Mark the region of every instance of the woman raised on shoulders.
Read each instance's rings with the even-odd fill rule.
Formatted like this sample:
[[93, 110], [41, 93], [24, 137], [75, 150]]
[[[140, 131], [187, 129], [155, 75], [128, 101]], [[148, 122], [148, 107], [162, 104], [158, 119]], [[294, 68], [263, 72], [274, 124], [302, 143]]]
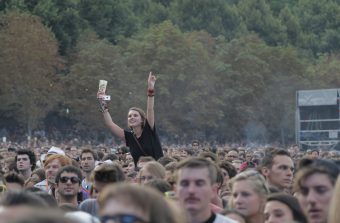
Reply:
[[163, 156], [163, 154], [159, 138], [156, 129], [155, 125], [154, 104], [155, 86], [156, 80], [156, 76], [150, 71], [148, 79], [147, 102], [147, 110], [146, 114], [142, 109], [135, 107], [130, 108], [128, 112], [127, 122], [128, 126], [128, 130], [125, 130], [119, 126], [113, 121], [108, 109], [107, 102], [103, 98], [104, 93], [98, 92], [97, 96], [99, 100], [100, 105], [103, 115], [105, 124], [115, 136], [125, 141], [130, 150], [132, 156], [136, 167], [138, 161], [141, 156], [152, 156], [156, 160]]

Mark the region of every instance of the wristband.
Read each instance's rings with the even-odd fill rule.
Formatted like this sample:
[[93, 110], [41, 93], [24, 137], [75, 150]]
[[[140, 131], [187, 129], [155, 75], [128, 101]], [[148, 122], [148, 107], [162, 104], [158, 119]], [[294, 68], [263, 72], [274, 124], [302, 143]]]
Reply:
[[147, 94], [148, 97], [153, 97], [155, 94], [155, 90], [153, 89], [148, 89]]
[[99, 110], [103, 113], [106, 111], [108, 111], [108, 107], [107, 102], [101, 99], [98, 99], [99, 106]]

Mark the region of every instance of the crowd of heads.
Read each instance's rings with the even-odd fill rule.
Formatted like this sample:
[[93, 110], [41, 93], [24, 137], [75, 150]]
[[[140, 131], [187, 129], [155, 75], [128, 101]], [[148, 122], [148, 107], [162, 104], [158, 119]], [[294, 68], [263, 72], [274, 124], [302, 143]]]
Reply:
[[164, 146], [164, 156], [157, 160], [151, 157], [140, 157], [136, 166], [127, 147], [112, 149], [105, 146], [51, 146], [47, 148], [2, 148], [0, 152], [0, 222], [13, 222], [17, 223], [32, 222], [63, 222], [67, 223], [82, 222], [100, 223], [123, 222], [201, 222], [217, 219], [221, 222], [276, 223], [335, 223], [339, 219], [340, 195], [339, 163], [340, 157], [338, 151], [311, 150], [303, 151], [296, 144], [287, 148], [267, 147], [248, 148], [244, 147], [218, 146], [211, 147], [194, 140], [189, 146]]

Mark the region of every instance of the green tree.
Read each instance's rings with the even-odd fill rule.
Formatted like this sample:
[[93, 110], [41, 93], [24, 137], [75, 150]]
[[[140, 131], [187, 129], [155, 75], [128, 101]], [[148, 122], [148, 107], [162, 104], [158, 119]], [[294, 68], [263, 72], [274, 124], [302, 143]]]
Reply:
[[253, 36], [246, 36], [242, 38], [234, 40], [227, 44], [223, 40], [218, 43], [218, 49], [216, 69], [218, 80], [215, 87], [219, 93], [219, 96], [224, 103], [223, 106], [224, 116], [222, 120], [220, 120], [219, 132], [223, 132], [227, 137], [228, 140], [238, 140], [243, 137], [242, 132], [243, 127], [251, 120], [255, 117], [253, 106], [262, 90], [265, 86], [265, 75], [268, 71], [268, 64], [263, 60], [258, 55], [263, 48], [268, 46], [256, 36], [252, 35]]
[[41, 17], [43, 24], [51, 28], [59, 42], [59, 49], [60, 53], [64, 55], [67, 54], [67, 51], [74, 46], [77, 40], [82, 29], [86, 28], [84, 22], [80, 17], [78, 11], [78, 0], [60, 0], [56, 1], [52, 0], [36, 0], [32, 1], [24, 0], [19, 0], [9, 1], [5, 0], [0, 2], [0, 10], [8, 11], [15, 10], [20, 11], [24, 13], [29, 13]]
[[268, 140], [272, 140], [281, 137], [281, 131], [286, 134], [284, 138], [292, 139], [294, 137], [288, 133], [293, 132], [292, 126], [294, 118], [294, 103], [296, 90], [303, 87], [305, 82], [307, 83], [305, 75], [306, 67], [304, 59], [296, 50], [289, 48], [267, 46], [261, 39], [253, 35], [249, 35], [239, 39], [234, 40], [228, 44], [219, 46], [219, 58], [217, 66], [219, 73], [216, 87], [225, 103], [223, 109], [225, 113], [223, 121], [219, 127], [220, 132], [226, 132], [230, 140], [240, 140], [246, 137], [245, 132], [247, 126], [251, 123], [258, 123], [266, 129]]
[[306, 50], [310, 50], [316, 55], [320, 53], [329, 52], [333, 53], [340, 51], [340, 4], [335, 1], [321, 0], [300, 0], [294, 9], [294, 13], [299, 19], [301, 30], [301, 36], [299, 40], [299, 46]]
[[171, 14], [170, 17], [174, 24], [178, 25], [183, 31], [197, 31], [204, 30], [214, 36], [223, 35], [229, 39], [233, 38], [236, 31], [237, 31], [240, 24], [240, 17], [238, 14], [237, 8], [233, 5], [229, 5], [223, 0], [212, 0], [208, 1], [202, 0], [177, 0], [172, 2], [170, 6], [171, 10]]
[[115, 43], [124, 38], [132, 35], [139, 30], [140, 25], [139, 21], [135, 16], [133, 12], [131, 2], [124, 0], [99, 0], [95, 1], [89, 0], [82, 0], [79, 4], [79, 8], [80, 14], [82, 18], [86, 19], [92, 29], [95, 30], [99, 37], [108, 39], [110, 42]]
[[269, 67], [269, 71], [267, 75], [265, 87], [260, 95], [256, 105], [256, 119], [262, 122], [266, 127], [268, 131], [268, 137], [269, 141], [272, 141], [280, 139], [280, 142], [284, 144], [290, 141], [294, 141], [294, 127], [296, 104], [296, 90], [305, 89], [309, 87], [312, 80], [306, 75], [307, 65], [305, 58], [294, 49], [290, 47], [276, 47], [274, 48], [267, 48], [261, 56], [263, 60], [267, 61]]
[[60, 90], [58, 86], [58, 79], [55, 73], [57, 68], [61, 66], [61, 61], [58, 54], [58, 44], [50, 30], [43, 25], [38, 17], [25, 14], [20, 14], [16, 12], [8, 12], [0, 18], [2, 24], [0, 34], [0, 70], [1, 85], [0, 102], [5, 110], [10, 111], [13, 116], [24, 126], [26, 126], [28, 134], [40, 123], [47, 113], [56, 103]]
[[[125, 66], [121, 57], [121, 52], [109, 42], [106, 40], [100, 40], [96, 34], [92, 32], [88, 32], [81, 37], [76, 47], [74, 56], [70, 68], [70, 72], [63, 80], [65, 88], [64, 98], [62, 108], [70, 108], [69, 118], [78, 122], [76, 125], [78, 130], [83, 131], [89, 129], [96, 130], [105, 129], [102, 119], [102, 115], [99, 111], [96, 96], [99, 80], [108, 80], [107, 94], [111, 95], [110, 109], [111, 113], [114, 117], [126, 117], [127, 106], [124, 101], [129, 94], [129, 90], [127, 86], [129, 82], [125, 77], [129, 71], [129, 68]], [[116, 120], [119, 124], [123, 124], [120, 120]]]
[[267, 1], [270, 5], [271, 9], [276, 17], [277, 16], [278, 16], [284, 8], [288, 7], [289, 8], [293, 7], [299, 1], [291, 0], [269, 0], [271, 1]]
[[133, 95], [135, 99], [135, 104], [145, 108], [146, 96], [146, 84], [145, 84], [147, 72], [151, 70], [155, 72], [158, 76], [156, 98], [156, 107], [157, 120], [161, 120], [161, 122], [157, 122], [160, 129], [167, 132], [174, 137], [184, 131], [184, 134], [180, 136], [183, 140], [197, 136], [205, 136], [207, 129], [211, 129], [217, 125], [216, 120], [222, 113], [215, 107], [220, 102], [210, 95], [214, 95], [214, 78], [211, 73], [212, 65], [209, 61], [209, 41], [212, 45], [214, 40], [210, 35], [205, 32], [199, 32], [186, 34], [182, 32], [170, 22], [165, 22], [154, 27], [137, 37], [129, 40], [126, 51], [126, 63], [133, 71], [128, 79], [136, 81], [136, 86], [130, 86], [133, 90]]
[[29, 7], [32, 14], [39, 16], [42, 18], [45, 25], [51, 28], [59, 42], [60, 53], [64, 55], [68, 53], [66, 52], [73, 47], [78, 39], [82, 29], [85, 27], [84, 21], [82, 19], [79, 15], [77, 1], [73, 0], [60, 0], [56, 1], [52, 0], [39, 0], [35, 1], [27, 1], [27, 7]]
[[248, 30], [256, 33], [270, 45], [278, 45], [285, 44], [287, 40], [286, 29], [281, 23], [280, 20], [273, 16], [273, 12], [272, 12], [269, 4], [264, 0], [256, 0], [252, 1], [242, 0], [237, 5], [239, 13], [242, 18], [244, 23], [245, 23]]
[[27, 9], [25, 4], [25, 0], [4, 0], [0, 1], [0, 12], [2, 11], [6, 12], [7, 11], [15, 10], [20, 11], [25, 11]]
[[312, 80], [312, 82], [311, 87], [318, 88], [339, 88], [340, 82], [340, 63], [339, 54], [323, 54], [325, 55], [321, 55], [316, 61], [315, 64], [310, 64], [308, 69], [306, 73]]
[[282, 9], [279, 15], [279, 17], [282, 23], [286, 28], [288, 42], [293, 45], [297, 45], [298, 43], [299, 37], [301, 34], [301, 29], [300, 25], [299, 20], [296, 15], [293, 14], [291, 9], [288, 7], [286, 7]]
[[133, 11], [135, 15], [138, 19], [142, 28], [149, 28], [151, 24], [152, 25], [161, 23], [166, 20], [169, 19], [169, 13], [170, 15], [169, 9], [166, 2], [161, 2], [153, 0], [145, 0], [143, 1], [132, 1], [132, 5]]

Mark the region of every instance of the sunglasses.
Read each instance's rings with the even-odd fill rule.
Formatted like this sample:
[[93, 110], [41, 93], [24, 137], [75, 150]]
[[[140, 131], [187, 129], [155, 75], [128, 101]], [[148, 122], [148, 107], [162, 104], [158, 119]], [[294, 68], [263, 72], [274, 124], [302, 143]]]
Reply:
[[80, 181], [81, 180], [77, 177], [61, 177], [60, 180], [61, 183], [66, 183], [70, 180], [72, 184], [79, 183]]
[[147, 223], [147, 222], [136, 216], [127, 214], [122, 214], [120, 215], [112, 215], [114, 216], [106, 215], [101, 217], [101, 223], [108, 223], [110, 221], [122, 223]]

